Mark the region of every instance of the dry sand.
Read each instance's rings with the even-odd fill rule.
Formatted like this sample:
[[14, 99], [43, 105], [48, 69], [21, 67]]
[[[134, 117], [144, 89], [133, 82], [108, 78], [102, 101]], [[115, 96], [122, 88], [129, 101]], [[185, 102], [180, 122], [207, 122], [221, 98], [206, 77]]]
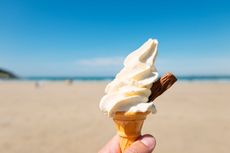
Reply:
[[[0, 82], [0, 153], [93, 153], [98, 151], [115, 133], [112, 121], [102, 114], [98, 108], [98, 104], [103, 93], [106, 82], [76, 82], [72, 85], [68, 85], [63, 82], [44, 82], [39, 88], [35, 88], [34, 82]], [[143, 131], [154, 135], [157, 140], [157, 145], [155, 153], [230, 153], [230, 83], [218, 82], [178, 82], [174, 87], [156, 100], [156, 105], [158, 112], [156, 115], [150, 115], [145, 123]]]

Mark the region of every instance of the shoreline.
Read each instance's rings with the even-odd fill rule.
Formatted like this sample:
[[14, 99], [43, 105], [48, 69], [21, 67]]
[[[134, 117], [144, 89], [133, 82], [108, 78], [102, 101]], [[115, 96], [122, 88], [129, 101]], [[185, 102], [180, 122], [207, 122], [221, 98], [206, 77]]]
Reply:
[[[25, 83], [26, 82], [40, 82], [57, 83], [68, 82], [69, 80], [1, 80], [0, 78], [0, 83], [4, 83], [17, 82]], [[230, 80], [177, 80], [177, 83], [230, 83]], [[113, 80], [71, 80], [74, 83], [108, 83], [112, 81]]]

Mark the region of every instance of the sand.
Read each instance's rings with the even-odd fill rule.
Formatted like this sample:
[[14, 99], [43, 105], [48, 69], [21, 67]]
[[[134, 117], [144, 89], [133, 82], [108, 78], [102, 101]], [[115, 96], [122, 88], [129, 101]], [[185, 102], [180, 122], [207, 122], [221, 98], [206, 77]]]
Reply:
[[[34, 82], [20, 82], [15, 81], [11, 82], [0, 82], [0, 153], [93, 153], [98, 151], [115, 133], [114, 127], [112, 121], [101, 113], [98, 108], [99, 101], [103, 94], [104, 88], [107, 82], [74, 82], [74, 85], [69, 85], [64, 82], [46, 82], [39, 84], [41, 86], [36, 88]], [[154, 152], [157, 153], [229, 153], [230, 147], [230, 83], [224, 82], [178, 82], [174, 87], [156, 100], [157, 114], [149, 116], [144, 125], [143, 133], [151, 133], [157, 138], [157, 146]]]

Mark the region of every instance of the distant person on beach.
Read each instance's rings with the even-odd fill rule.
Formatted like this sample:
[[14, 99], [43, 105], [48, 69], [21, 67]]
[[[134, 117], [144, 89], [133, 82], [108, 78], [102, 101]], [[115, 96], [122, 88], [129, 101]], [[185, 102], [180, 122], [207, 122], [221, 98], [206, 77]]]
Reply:
[[38, 88], [40, 88], [43, 84], [43, 82], [41, 81], [36, 81], [35, 83], [35, 87]]
[[67, 79], [69, 80], [65, 80], [66, 84], [68, 85], [72, 85], [74, 82], [74, 80], [72, 79]]
[[[141, 136], [136, 142], [131, 145], [131, 147], [126, 150], [125, 153], [152, 153], [153, 149], [154, 150], [156, 143], [155, 138], [152, 136], [148, 134]], [[98, 152], [101, 153], [122, 153], [120, 152], [119, 141], [119, 136], [116, 135]]]

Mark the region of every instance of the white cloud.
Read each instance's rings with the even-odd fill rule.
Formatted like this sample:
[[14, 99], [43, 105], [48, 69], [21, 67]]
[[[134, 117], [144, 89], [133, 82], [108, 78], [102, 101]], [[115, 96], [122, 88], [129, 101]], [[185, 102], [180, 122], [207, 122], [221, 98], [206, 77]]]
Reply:
[[119, 66], [119, 68], [122, 64], [124, 59], [124, 57], [97, 57], [97, 58], [81, 59], [76, 62], [77, 65], [83, 66], [102, 67], [106, 67], [115, 66]]
[[[76, 61], [56, 62], [53, 61], [40, 63], [36, 62], [30, 65], [27, 61], [18, 63], [9, 62], [5, 65], [1, 60], [0, 63], [2, 68], [5, 68], [14, 72], [20, 76], [43, 76], [41, 75], [58, 76], [114, 76], [122, 69], [124, 57], [118, 57], [94, 57], [90, 58], [80, 59]], [[230, 75], [230, 61], [228, 57], [216, 58], [192, 57], [183, 57], [185, 58], [179, 57], [158, 57], [156, 60], [156, 68], [160, 73], [164, 73], [168, 71], [175, 73], [177, 75]]]
[[[230, 74], [229, 59], [227, 58], [217, 59], [219, 58], [204, 58], [200, 57], [198, 58], [194, 58], [190, 57], [189, 59], [185, 58], [181, 58], [177, 57], [178, 58], [160, 58], [156, 60], [156, 66], [157, 70], [161, 73], [170, 72], [172, 72], [178, 75], [223, 75]], [[75, 64], [76, 74], [79, 75], [114, 75], [118, 73], [121, 69], [123, 66], [124, 57], [96, 57], [98, 58], [79, 59]]]
[[110, 75], [112, 76], [116, 74], [123, 66], [124, 57], [95, 57], [97, 58], [79, 59], [79, 60], [75, 62], [76, 72], [77, 75], [92, 75], [101, 76], [99, 75], [106, 76]]
[[161, 59], [157, 60], [156, 66], [158, 70], [162, 73], [169, 71], [173, 72], [179, 75], [229, 75], [230, 73], [230, 67], [228, 66], [230, 63], [228, 58], [208, 58], [196, 57], [198, 58], [193, 57], [190, 58], [179, 58]]

